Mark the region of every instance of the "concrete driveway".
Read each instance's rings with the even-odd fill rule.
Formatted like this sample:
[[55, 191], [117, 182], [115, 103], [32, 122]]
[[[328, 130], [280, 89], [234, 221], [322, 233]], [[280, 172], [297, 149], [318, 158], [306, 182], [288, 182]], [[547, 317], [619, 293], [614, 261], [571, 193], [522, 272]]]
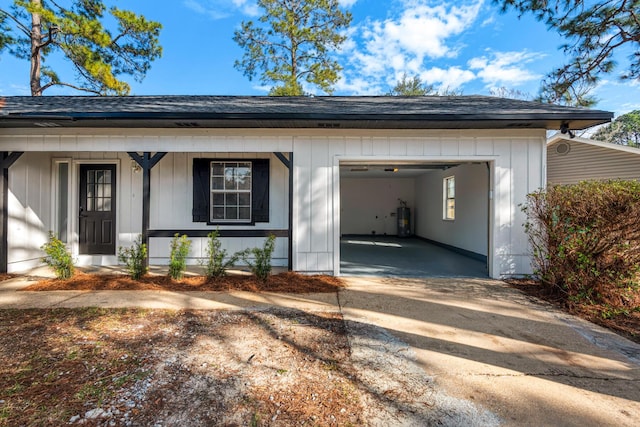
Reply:
[[499, 416], [504, 425], [593, 426], [640, 426], [640, 346], [594, 325], [558, 311], [509, 287], [502, 282], [485, 279], [437, 279], [347, 278], [349, 288], [340, 294], [340, 304], [346, 319], [355, 322], [373, 323], [386, 329], [413, 348], [417, 362], [448, 395], [471, 401]]

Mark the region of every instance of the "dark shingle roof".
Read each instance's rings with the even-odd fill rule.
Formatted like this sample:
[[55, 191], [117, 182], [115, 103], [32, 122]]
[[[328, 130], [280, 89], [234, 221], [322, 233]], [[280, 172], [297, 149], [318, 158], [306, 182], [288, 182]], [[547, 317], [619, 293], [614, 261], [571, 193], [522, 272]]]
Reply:
[[0, 110], [0, 128], [41, 126], [88, 127], [205, 127], [232, 128], [256, 127], [285, 128], [418, 128], [541, 128], [558, 129], [562, 123], [568, 123], [570, 128], [578, 129], [610, 121], [613, 116], [610, 112], [482, 96], [424, 97], [274, 97], [214, 96], [137, 96], [125, 97], [45, 96], [41, 97], [7, 97], [4, 109]]

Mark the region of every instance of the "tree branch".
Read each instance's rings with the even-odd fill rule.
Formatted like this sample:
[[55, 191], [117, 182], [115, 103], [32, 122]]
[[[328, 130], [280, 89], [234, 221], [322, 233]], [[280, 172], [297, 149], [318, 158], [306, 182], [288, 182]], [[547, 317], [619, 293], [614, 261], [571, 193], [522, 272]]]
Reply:
[[53, 86], [63, 86], [71, 88], [76, 90], [94, 94], [98, 95], [102, 95], [103, 94], [99, 91], [95, 90], [74, 85], [68, 83], [60, 82], [50, 82], [41, 87], [42, 92], [43, 91]]
[[0, 9], [0, 13], [4, 14], [6, 16], [16, 23], [16, 24], [20, 30], [24, 32], [25, 36], [29, 37], [31, 34], [31, 30], [20, 22], [15, 16], [8, 12], [2, 9]]

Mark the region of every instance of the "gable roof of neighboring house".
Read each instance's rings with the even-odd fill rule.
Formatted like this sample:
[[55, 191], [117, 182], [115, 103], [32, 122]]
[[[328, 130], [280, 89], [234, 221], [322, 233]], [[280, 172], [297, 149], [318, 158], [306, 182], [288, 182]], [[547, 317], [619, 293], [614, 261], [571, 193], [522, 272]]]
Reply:
[[640, 155], [640, 148], [631, 147], [623, 145], [610, 143], [587, 138], [577, 137], [577, 136], [572, 138], [568, 135], [557, 133], [547, 140], [547, 145], [548, 147], [561, 142], [574, 142], [602, 148], [609, 150], [624, 152]]
[[571, 184], [586, 180], [629, 179], [640, 179], [640, 149], [631, 147], [578, 137], [571, 138], [567, 135], [556, 134], [547, 141], [547, 179], [549, 184]]
[[335, 97], [202, 96], [137, 96], [123, 97], [44, 96], [40, 97], [6, 97], [6, 106], [0, 112], [0, 128], [17, 127], [91, 127], [234, 128], [324, 128], [377, 129], [526, 129], [530, 128], [557, 129], [564, 125], [576, 130], [611, 121], [613, 116], [611, 112], [483, 96], [454, 96], [450, 97], [430, 96], [408, 97], [371, 96]]

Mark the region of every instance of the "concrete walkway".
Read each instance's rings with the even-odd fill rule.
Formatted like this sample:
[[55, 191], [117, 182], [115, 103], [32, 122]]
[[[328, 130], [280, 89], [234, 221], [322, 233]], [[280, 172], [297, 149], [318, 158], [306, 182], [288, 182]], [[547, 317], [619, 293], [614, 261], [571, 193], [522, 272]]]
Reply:
[[150, 291], [50, 292], [24, 292], [18, 291], [37, 277], [24, 276], [0, 283], [0, 308], [28, 308], [79, 307], [83, 306], [215, 309], [260, 309], [270, 307], [286, 307], [311, 311], [342, 311], [346, 320], [353, 324], [372, 324], [382, 327], [410, 346], [409, 363], [415, 361], [449, 395], [473, 402], [499, 416], [503, 425], [604, 426], [640, 426], [640, 346], [596, 326], [560, 312], [517, 291], [498, 281], [468, 278], [448, 279], [346, 278], [349, 287], [338, 294], [294, 295], [204, 292], [179, 293]]

